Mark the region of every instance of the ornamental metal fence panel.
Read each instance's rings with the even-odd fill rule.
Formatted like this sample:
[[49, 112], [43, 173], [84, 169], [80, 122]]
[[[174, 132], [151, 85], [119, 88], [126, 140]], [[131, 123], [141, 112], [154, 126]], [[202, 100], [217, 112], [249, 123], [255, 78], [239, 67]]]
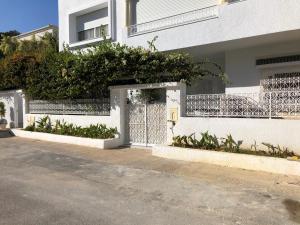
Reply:
[[62, 115], [78, 115], [101, 116], [110, 116], [110, 98], [104, 98], [102, 99], [88, 99], [66, 100], [55, 100], [51, 101], [39, 100], [30, 100], [28, 105], [30, 114], [39, 114]]
[[260, 81], [260, 85], [262, 88], [262, 89], [264, 92], [269, 91], [295, 91], [300, 90], [300, 73], [298, 72], [292, 72], [294, 73], [289, 73], [277, 74], [276, 78], [264, 79]]
[[186, 116], [203, 117], [220, 117], [243, 118], [277, 118], [300, 117], [300, 91], [273, 91], [257, 93], [221, 94], [188, 95], [186, 102]]

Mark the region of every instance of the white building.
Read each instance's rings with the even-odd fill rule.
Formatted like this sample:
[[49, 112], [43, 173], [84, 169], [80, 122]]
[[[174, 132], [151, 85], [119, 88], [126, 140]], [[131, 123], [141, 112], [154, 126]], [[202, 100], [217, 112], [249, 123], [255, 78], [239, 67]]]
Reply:
[[59, 35], [58, 34], [58, 27], [54, 25], [49, 24], [49, 25], [43, 27], [27, 32], [21, 34], [15, 37], [20, 41], [29, 41], [33, 39], [34, 37], [37, 40], [39, 40], [47, 34], [47, 33], [52, 34], [55, 36]]
[[[242, 1], [196, 0], [183, 1], [179, 0], [154, 0], [150, 1], [144, 0], [87, 0], [83, 1], [77, 0], [59, 0], [60, 45], [69, 44], [71, 48], [80, 47], [101, 41], [100, 26], [103, 25], [109, 37], [116, 41], [134, 46], [147, 46], [147, 42], [158, 35], [157, 48], [161, 51], [170, 51], [177, 50], [189, 52], [197, 59], [207, 58], [222, 65], [231, 82], [226, 87], [226, 93], [239, 92], [256, 92], [260, 90], [260, 81], [271, 76], [286, 76], [285, 73], [299, 73], [300, 69], [297, 65], [300, 57], [300, 17], [299, 13], [300, 5], [297, 0], [246, 0]], [[208, 80], [203, 88], [195, 87], [190, 89], [190, 93], [219, 93], [223, 91], [221, 86]]]
[[[235, 136], [244, 140], [248, 147], [255, 141], [266, 142], [300, 148], [300, 140], [290, 146], [289, 138], [299, 139], [296, 133], [300, 126], [299, 120], [289, 120], [300, 115], [300, 6], [299, 0], [157, 0], [59, 0], [59, 31], [60, 49], [67, 43], [71, 49], [85, 48], [102, 40], [103, 32], [114, 41], [133, 46], [142, 46], [147, 47], [147, 42], [157, 36], [156, 48], [161, 51], [182, 51], [190, 53], [196, 61], [208, 59], [221, 65], [229, 78], [230, 83], [224, 84], [218, 79], [212, 78], [196, 82], [185, 90], [179, 85], [172, 84], [167, 93], [166, 107], [168, 119], [176, 120], [176, 127], [171, 127], [173, 132], [177, 134], [186, 134], [208, 130], [221, 136], [231, 133]], [[130, 132], [130, 118], [119, 124], [118, 128], [122, 131]], [[167, 101], [170, 96], [177, 98], [177, 105]], [[270, 120], [265, 118], [279, 118], [284, 120]], [[272, 135], [264, 129], [273, 129]], [[170, 132], [169, 127], [165, 129], [170, 138]], [[112, 93], [119, 93], [114, 87]], [[174, 91], [177, 87], [180, 93]], [[145, 136], [148, 132], [145, 127]], [[286, 133], [291, 134], [288, 138]]]

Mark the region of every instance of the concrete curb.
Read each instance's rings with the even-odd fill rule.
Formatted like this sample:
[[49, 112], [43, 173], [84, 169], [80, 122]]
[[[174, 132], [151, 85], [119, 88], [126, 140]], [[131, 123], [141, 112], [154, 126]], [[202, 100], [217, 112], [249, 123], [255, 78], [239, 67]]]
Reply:
[[293, 175], [300, 176], [300, 162], [294, 161], [290, 161], [286, 159], [277, 158], [251, 155], [231, 153], [222, 152], [218, 152], [203, 150], [197, 150], [193, 149], [183, 148], [168, 146], [154, 146], [152, 150], [152, 155], [155, 156], [170, 159], [187, 161], [194, 162], [199, 162], [212, 164], [229, 167], [256, 171], [260, 171], [288, 175]]
[[102, 149], [111, 149], [119, 147], [121, 144], [120, 139], [117, 138], [113, 139], [96, 139], [77, 137], [60, 135], [44, 133], [35, 132], [31, 132], [18, 129], [11, 129], [11, 131], [15, 136], [25, 138], [35, 139], [45, 141], [61, 143], [66, 144], [72, 144], [77, 145]]

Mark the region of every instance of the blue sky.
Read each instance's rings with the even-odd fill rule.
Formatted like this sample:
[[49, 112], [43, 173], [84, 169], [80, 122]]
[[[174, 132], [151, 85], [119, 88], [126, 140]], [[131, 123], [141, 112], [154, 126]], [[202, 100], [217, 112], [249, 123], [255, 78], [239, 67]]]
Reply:
[[0, 32], [12, 30], [17, 30], [20, 32], [25, 32], [51, 24], [58, 25], [58, 0], [0, 0]]

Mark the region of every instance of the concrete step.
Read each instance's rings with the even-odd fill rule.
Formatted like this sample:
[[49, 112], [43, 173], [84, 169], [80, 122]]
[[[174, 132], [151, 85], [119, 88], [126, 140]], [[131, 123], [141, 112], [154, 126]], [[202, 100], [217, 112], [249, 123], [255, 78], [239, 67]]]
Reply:
[[6, 130], [0, 130], [0, 138], [7, 138], [15, 136], [10, 132], [10, 130], [9, 129], [4, 129]]

